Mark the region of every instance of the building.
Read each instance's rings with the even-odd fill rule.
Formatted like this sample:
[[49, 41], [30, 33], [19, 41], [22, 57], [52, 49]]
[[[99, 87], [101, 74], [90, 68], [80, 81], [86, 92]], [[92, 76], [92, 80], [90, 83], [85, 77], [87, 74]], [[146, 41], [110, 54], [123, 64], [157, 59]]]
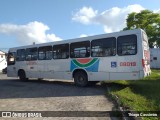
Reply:
[[150, 57], [151, 63], [150, 61], [151, 68], [156, 68], [156, 69], [160, 68], [160, 48], [151, 48], [150, 51]]
[[1, 73], [3, 69], [7, 67], [6, 53], [0, 50], [0, 71]]

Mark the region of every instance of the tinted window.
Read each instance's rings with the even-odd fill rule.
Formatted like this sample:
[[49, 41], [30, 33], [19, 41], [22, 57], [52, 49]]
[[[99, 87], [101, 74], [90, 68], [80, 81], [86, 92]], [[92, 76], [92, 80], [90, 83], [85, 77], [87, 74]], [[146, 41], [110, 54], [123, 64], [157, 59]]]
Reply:
[[16, 60], [19, 61], [24, 61], [25, 59], [25, 49], [21, 49], [17, 50], [17, 55]]
[[53, 48], [53, 58], [56, 59], [65, 59], [69, 58], [69, 44], [62, 44], [58, 45], [54, 45]]
[[27, 61], [32, 60], [37, 60], [37, 48], [27, 48], [26, 51], [26, 59]]
[[117, 51], [118, 55], [122, 55], [120, 56], [125, 55], [135, 55], [137, 52], [137, 36], [135, 35], [125, 35], [127, 36], [122, 36], [118, 37], [117, 41], [118, 47]]
[[41, 60], [51, 60], [52, 58], [52, 46], [46, 46], [42, 47], [39, 47], [38, 50], [38, 59]]
[[89, 57], [90, 55], [90, 41], [86, 41], [82, 42], [79, 42], [71, 43], [70, 50], [70, 57], [73, 58], [80, 58]]
[[92, 50], [91, 51], [92, 57], [101, 57], [112, 56], [116, 55], [116, 38], [112, 37], [113, 38], [106, 38], [94, 40], [91, 42], [92, 49], [91, 47]]

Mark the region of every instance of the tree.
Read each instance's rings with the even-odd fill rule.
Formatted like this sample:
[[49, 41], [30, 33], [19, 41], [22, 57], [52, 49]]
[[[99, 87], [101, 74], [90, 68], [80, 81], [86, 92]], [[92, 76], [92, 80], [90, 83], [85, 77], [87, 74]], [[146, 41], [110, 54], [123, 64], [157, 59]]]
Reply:
[[153, 46], [160, 47], [160, 14], [156, 13], [151, 12], [153, 11], [148, 10], [144, 10], [139, 13], [135, 13], [135, 12], [129, 14], [126, 20], [127, 24], [127, 27], [122, 30], [127, 30], [140, 28], [144, 30], [147, 34], [148, 36], [150, 49], [151, 48], [155, 47]]

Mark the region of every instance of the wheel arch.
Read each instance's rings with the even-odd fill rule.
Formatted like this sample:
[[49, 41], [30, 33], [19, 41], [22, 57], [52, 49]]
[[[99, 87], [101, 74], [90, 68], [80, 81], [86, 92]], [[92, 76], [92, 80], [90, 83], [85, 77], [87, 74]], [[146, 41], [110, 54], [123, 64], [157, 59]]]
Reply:
[[80, 71], [86, 74], [88, 79], [89, 79], [87, 72], [85, 69], [77, 68], [79, 69], [75, 69], [72, 73], [72, 78], [74, 78], [75, 74]]
[[26, 74], [24, 70], [23, 69], [19, 69], [17, 73], [17, 76], [19, 76], [21, 72], [24, 72]]

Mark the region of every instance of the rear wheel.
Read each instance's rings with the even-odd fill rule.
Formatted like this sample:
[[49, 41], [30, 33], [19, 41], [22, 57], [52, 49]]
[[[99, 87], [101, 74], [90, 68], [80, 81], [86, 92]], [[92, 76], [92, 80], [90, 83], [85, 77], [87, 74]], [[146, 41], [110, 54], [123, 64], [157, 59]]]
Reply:
[[81, 71], [79, 71], [75, 73], [74, 77], [74, 81], [77, 86], [84, 87], [88, 85], [88, 78], [86, 73]]
[[19, 71], [19, 79], [22, 81], [28, 81], [28, 78], [26, 78], [26, 75], [24, 71], [22, 70], [23, 71]]

